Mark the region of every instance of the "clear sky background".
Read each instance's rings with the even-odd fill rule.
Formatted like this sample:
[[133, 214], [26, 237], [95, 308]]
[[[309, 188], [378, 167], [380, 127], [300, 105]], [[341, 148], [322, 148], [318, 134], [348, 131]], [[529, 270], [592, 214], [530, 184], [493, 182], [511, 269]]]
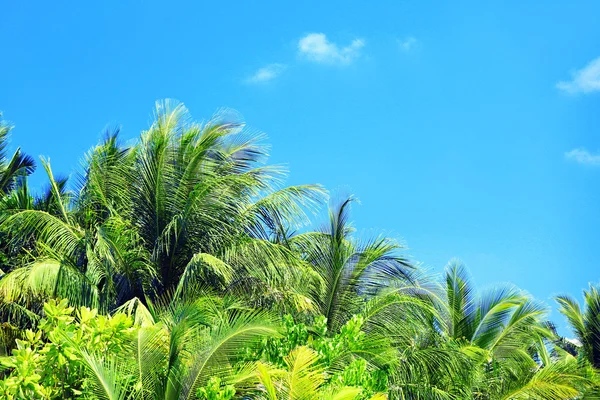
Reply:
[[[458, 257], [466, 263], [481, 288], [494, 282], [512, 282], [549, 304], [553, 295], [568, 292], [580, 298], [581, 290], [600, 279], [600, 30], [598, 1], [568, 1], [492, 2], [470, 1], [343, 1], [201, 2], [162, 1], [64, 2], [4, 1], [0, 6], [0, 109], [15, 126], [11, 142], [29, 154], [50, 156], [55, 173], [71, 174], [85, 151], [98, 141], [106, 124], [121, 124], [124, 138], [134, 138], [150, 124], [155, 99], [174, 98], [184, 102], [196, 119], [206, 119], [221, 106], [237, 109], [251, 126], [269, 134], [273, 163], [285, 163], [290, 169], [289, 183], [322, 183], [329, 189], [343, 188], [362, 200], [353, 210], [357, 228], [384, 232], [407, 241], [410, 255], [438, 273], [450, 258]], [[45, 182], [41, 167], [32, 179], [37, 186]]]

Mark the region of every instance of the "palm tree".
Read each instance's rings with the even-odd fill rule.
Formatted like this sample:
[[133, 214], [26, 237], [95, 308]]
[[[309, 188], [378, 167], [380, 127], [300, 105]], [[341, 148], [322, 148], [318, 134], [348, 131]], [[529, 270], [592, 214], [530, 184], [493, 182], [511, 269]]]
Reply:
[[583, 311], [577, 301], [568, 295], [557, 296], [556, 299], [559, 305], [559, 310], [565, 317], [569, 323], [576, 337], [577, 342], [581, 345], [578, 350], [582, 357], [590, 363], [595, 369], [600, 369], [600, 286], [590, 284], [589, 289], [583, 291], [584, 297], [584, 307]]
[[[285, 170], [265, 164], [268, 152], [261, 135], [254, 134], [225, 109], [205, 123], [194, 123], [183, 105], [169, 100], [157, 103], [154, 121], [137, 143], [127, 146], [119, 142], [119, 129], [109, 130], [102, 142], [88, 153], [75, 182], [54, 176], [49, 160], [41, 159], [50, 185], [39, 197], [32, 196], [25, 177], [34, 170], [33, 160], [17, 150], [10, 159], [5, 152], [10, 125], [0, 121], [0, 241], [5, 262], [0, 266], [0, 353], [4, 356], [25, 328], [34, 327], [43, 314], [44, 299], [56, 297], [67, 298], [71, 304], [98, 308], [102, 313], [123, 312], [132, 316], [136, 326], [126, 332], [127, 346], [118, 354], [103, 354], [82, 347], [75, 349], [97, 399], [194, 399], [197, 394], [225, 390], [229, 397], [274, 400], [331, 399], [363, 399], [387, 386], [393, 399], [576, 399], [596, 397], [600, 358], [600, 286], [584, 291], [584, 309], [568, 295], [556, 298], [576, 335], [578, 359], [563, 349], [546, 317], [546, 308], [519, 289], [505, 284], [477, 294], [464, 265], [457, 261], [449, 263], [442, 284], [433, 283], [400, 253], [403, 247], [387, 237], [365, 238], [356, 234], [349, 219], [352, 196], [331, 204], [328, 223], [319, 231], [301, 231], [327, 195], [319, 185], [282, 186]], [[293, 321], [326, 321], [294, 349], [277, 350], [277, 366], [258, 358], [260, 341], [279, 336], [282, 313], [291, 313]], [[359, 388], [364, 375], [375, 380], [367, 394]], [[59, 340], [73, 344], [69, 335]], [[376, 393], [370, 400], [387, 398]]]
[[170, 101], [157, 103], [156, 120], [135, 147], [122, 147], [118, 140], [118, 130], [108, 133], [105, 140], [88, 154], [75, 192], [65, 191], [65, 181], [54, 178], [49, 161], [42, 160], [51, 187], [42, 208], [10, 210], [2, 225], [15, 243], [35, 239], [35, 262], [6, 274], [0, 283], [0, 292], [6, 300], [32, 304], [42, 298], [57, 296], [69, 298], [72, 304], [86, 304], [107, 311], [134, 297], [144, 302], [164, 292], [192, 290], [199, 283], [217, 290], [245, 294], [259, 301], [270, 296], [273, 303], [297, 305], [307, 303], [303, 290], [311, 287], [315, 276], [298, 256], [285, 247], [269, 240], [279, 226], [300, 226], [308, 221], [306, 212], [312, 210], [326, 194], [317, 184], [279, 188], [283, 170], [262, 164], [267, 152], [259, 142], [261, 136], [248, 132], [241, 123], [227, 122], [224, 112], [204, 124], [192, 123], [184, 106]]
[[[21, 152], [19, 147], [10, 158], [7, 152], [9, 134], [13, 127], [2, 118], [2, 114], [0, 111], [0, 223], [5, 215], [3, 211], [12, 205], [19, 205], [31, 199], [27, 192], [26, 177], [35, 171], [35, 163], [33, 158]], [[5, 307], [0, 304], [0, 345], [1, 349], [0, 354], [6, 352], [7, 348], [12, 347], [7, 343], [13, 343], [15, 338], [19, 336], [19, 329], [10, 323], [9, 316], [14, 316], [16, 306], [10, 305]], [[0, 233], [0, 280], [22, 260], [22, 255], [12, 250], [8, 244], [9, 238], [4, 234]]]
[[85, 221], [89, 211], [75, 207], [76, 198], [73, 193], [65, 191], [65, 181], [55, 179], [48, 160], [41, 160], [50, 181], [49, 193], [31, 209], [13, 210], [3, 223], [14, 241], [18, 244], [33, 238], [35, 243], [34, 260], [27, 265], [13, 270], [0, 281], [0, 290], [4, 302], [15, 302], [30, 308], [46, 298], [56, 297], [67, 298], [75, 305], [85, 305], [98, 308], [105, 312], [114, 306], [119, 294], [129, 294], [132, 287], [148, 285], [153, 276], [153, 270], [136, 234], [128, 222], [117, 214], [92, 223]]
[[442, 399], [467, 398], [471, 393], [471, 372], [473, 368], [473, 361], [441, 331], [437, 322], [441, 319], [441, 315], [434, 305], [432, 288], [425, 288], [412, 284], [397, 287], [368, 301], [360, 316], [365, 319], [363, 328], [365, 345], [361, 346], [360, 356], [367, 359], [373, 365], [387, 371], [389, 379], [390, 398], [409, 399]]
[[290, 283], [286, 288], [300, 287], [297, 274], [304, 268], [299, 259], [285, 247], [269, 241], [280, 226], [300, 227], [309, 222], [305, 212], [312, 211], [323, 200], [325, 193], [319, 185], [304, 185], [280, 188], [284, 172], [280, 167], [263, 165], [268, 149], [261, 143], [264, 137], [246, 130], [243, 123], [235, 122], [224, 110], [203, 125], [190, 123], [187, 111], [183, 105], [168, 101], [157, 104], [156, 120], [149, 130], [143, 133], [139, 144], [133, 149], [134, 167], [128, 180], [128, 192], [122, 196], [130, 200], [124, 211], [127, 219], [133, 222], [156, 266], [160, 291], [200, 279], [212, 282], [213, 286], [238, 292], [279, 288]]
[[8, 136], [13, 127], [2, 119], [2, 113], [0, 113], [0, 195], [6, 195], [18, 185], [18, 178], [29, 175], [35, 171], [35, 163], [33, 158], [21, 152], [19, 147], [9, 159], [7, 154]]
[[322, 284], [313, 295], [313, 300], [317, 305], [319, 313], [327, 318], [328, 331], [334, 334], [355, 314], [363, 310], [365, 299], [372, 298], [397, 284], [412, 280], [415, 269], [408, 260], [397, 253], [403, 247], [388, 238], [378, 237], [373, 239], [359, 240], [352, 236], [354, 230], [350, 224], [349, 217], [350, 206], [354, 199], [350, 196], [329, 208], [329, 224], [319, 231], [303, 233], [286, 239], [288, 246], [301, 254], [319, 276]]
[[462, 263], [453, 260], [447, 267], [445, 277], [446, 299], [440, 311], [443, 318], [442, 327], [448, 336], [472, 361], [478, 367], [471, 370], [473, 391], [477, 398], [495, 398], [506, 391], [505, 382], [514, 382], [517, 377], [521, 378], [540, 368], [553, 363], [547, 346], [554, 337], [546, 321], [546, 308], [541, 304], [534, 301], [530, 296], [511, 285], [498, 286], [477, 295], [466, 269]]
[[543, 339], [553, 335], [545, 324], [546, 309], [543, 305], [532, 300], [530, 296], [513, 286], [497, 286], [477, 296], [466, 269], [463, 264], [457, 261], [453, 261], [448, 265], [445, 276], [447, 300], [443, 311], [446, 316], [445, 328], [449, 337], [470, 346], [474, 346], [487, 351], [495, 358], [531, 359], [530, 348], [542, 343]]
[[[7, 152], [9, 134], [13, 126], [2, 119], [2, 114], [0, 111], [0, 223], [5, 218], [5, 211], [14, 207], [26, 207], [31, 198], [27, 189], [27, 176], [34, 172], [35, 168], [35, 163], [33, 158], [21, 152], [19, 147], [9, 159]], [[0, 271], [2, 268], [6, 272], [13, 268], [14, 259], [13, 252], [7, 244], [8, 240], [6, 235], [0, 234], [0, 251], [2, 258], [0, 261]]]
[[352, 334], [360, 344], [354, 351], [340, 352], [332, 363], [344, 365], [357, 358], [363, 358], [371, 368], [382, 370], [389, 374], [392, 398], [449, 398], [468, 392], [459, 386], [464, 382], [463, 373], [469, 370], [469, 359], [461, 352], [446, 345], [444, 337], [436, 329], [434, 321], [439, 313], [433, 305], [433, 299], [439, 295], [408, 260], [398, 254], [402, 247], [388, 238], [379, 237], [374, 239], [358, 240], [353, 235], [354, 231], [349, 220], [350, 205], [355, 200], [350, 196], [331, 206], [329, 212], [329, 224], [319, 231], [303, 233], [289, 237], [285, 237], [282, 241], [302, 255], [320, 276], [322, 284], [313, 295], [316, 311], [327, 319], [327, 334], [334, 335], [346, 329], [357, 317], [362, 323], [359, 331]]

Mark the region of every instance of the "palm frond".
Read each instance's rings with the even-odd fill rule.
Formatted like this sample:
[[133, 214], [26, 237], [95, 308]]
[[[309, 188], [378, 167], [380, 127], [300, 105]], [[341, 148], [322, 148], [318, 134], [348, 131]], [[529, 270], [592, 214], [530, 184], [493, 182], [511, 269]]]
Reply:
[[272, 317], [267, 314], [259, 312], [237, 312], [232, 314], [227, 321], [223, 321], [210, 331], [210, 335], [202, 346], [193, 351], [189, 370], [185, 373], [185, 378], [181, 381], [181, 385], [176, 391], [181, 399], [191, 399], [199, 386], [204, 385], [210, 375], [218, 376], [224, 372], [223, 367], [230, 365], [240, 356], [240, 350], [248, 346], [264, 336], [276, 336], [280, 333]]
[[575, 359], [569, 359], [564, 361], [553, 363], [543, 368], [538, 369], [524, 385], [511, 391], [503, 396], [502, 399], [507, 400], [531, 399], [533, 398], [543, 400], [556, 400], [579, 399], [590, 382], [581, 374], [581, 370]]
[[100, 400], [125, 400], [129, 392], [129, 384], [132, 378], [116, 359], [112, 359], [106, 360], [96, 355], [88, 353], [85, 349], [81, 349], [80, 354], [88, 375], [95, 397]]

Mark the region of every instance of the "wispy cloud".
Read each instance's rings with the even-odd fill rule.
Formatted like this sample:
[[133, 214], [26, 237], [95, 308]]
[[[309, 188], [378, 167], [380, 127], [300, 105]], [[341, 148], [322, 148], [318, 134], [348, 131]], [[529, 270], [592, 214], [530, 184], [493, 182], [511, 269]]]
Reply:
[[248, 83], [258, 84], [261, 83], [265, 83], [272, 80], [276, 78], [280, 75], [286, 70], [287, 66], [284, 64], [277, 63], [273, 63], [259, 69], [251, 76], [245, 81]]
[[398, 39], [397, 41], [399, 48], [403, 51], [409, 51], [413, 48], [418, 44], [418, 40], [411, 36], [404, 39]]
[[570, 160], [572, 160], [578, 163], [593, 166], [600, 166], [600, 154], [594, 154], [583, 148], [577, 148], [565, 153], [565, 157]]
[[583, 68], [579, 70], [572, 72], [572, 80], [568, 81], [562, 81], [557, 84], [557, 88], [571, 94], [582, 93], [588, 93], [600, 91], [600, 56], [592, 61]]
[[361, 39], [354, 39], [349, 45], [344, 47], [340, 47], [336, 44], [328, 40], [325, 34], [321, 33], [310, 33], [300, 39], [298, 43], [298, 50], [301, 55], [312, 61], [321, 63], [332, 64], [349, 64], [360, 56], [361, 50], [365, 45], [365, 41]]

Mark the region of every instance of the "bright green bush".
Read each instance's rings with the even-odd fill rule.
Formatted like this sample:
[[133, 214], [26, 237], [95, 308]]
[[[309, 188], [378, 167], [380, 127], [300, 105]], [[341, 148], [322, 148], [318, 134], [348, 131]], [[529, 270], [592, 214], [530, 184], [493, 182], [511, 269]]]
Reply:
[[326, 381], [327, 385], [332, 388], [353, 387], [362, 387], [361, 398], [366, 398], [376, 393], [388, 391], [387, 370], [371, 367], [366, 360], [357, 355], [363, 350], [365, 343], [365, 333], [361, 330], [365, 319], [356, 315], [348, 321], [341, 329], [339, 333], [330, 335], [327, 329], [327, 320], [322, 316], [315, 317], [310, 325], [303, 323], [296, 323], [291, 315], [284, 315], [283, 320], [283, 334], [279, 337], [271, 337], [263, 339], [259, 346], [252, 351], [248, 350], [247, 360], [263, 360], [279, 368], [285, 367], [286, 359], [293, 350], [301, 346], [305, 346], [313, 350], [317, 356], [318, 364], [329, 370], [331, 366], [335, 366], [335, 370], [329, 371]]
[[10, 372], [8, 377], [0, 382], [0, 393], [7, 399], [35, 399], [72, 398], [82, 396], [89, 387], [86, 371], [86, 365], [83, 361], [84, 353], [97, 354], [120, 354], [135, 329], [131, 318], [121, 313], [110, 316], [98, 315], [97, 311], [82, 307], [76, 310], [68, 305], [66, 300], [50, 300], [44, 306], [45, 317], [41, 320], [37, 331], [26, 330], [24, 338], [16, 341], [16, 348], [11, 356], [0, 359], [0, 364]]
[[[112, 315], [99, 315], [96, 309], [69, 307], [67, 300], [51, 300], [44, 304], [44, 317], [40, 322], [37, 330], [26, 330], [23, 339], [18, 339], [11, 355], [0, 359], [5, 378], [0, 381], [1, 398], [16, 399], [102, 398], [109, 390], [97, 387], [99, 379], [118, 380], [118, 386], [114, 382], [107, 384], [131, 393], [122, 398], [152, 398], [151, 389], [161, 385], [156, 382], [148, 382], [149, 379], [159, 380], [166, 375], [160, 372], [137, 381], [133, 351], [156, 351], [163, 347], [166, 355], [170, 350], [164, 336], [148, 340], [145, 335], [153, 330], [167, 329], [164, 321], [147, 326], [134, 325], [133, 316], [120, 311]], [[369, 398], [376, 393], [387, 391], [385, 372], [369, 367], [367, 362], [353, 354], [361, 349], [361, 317], [352, 318], [337, 335], [327, 336], [326, 320], [317, 317], [312, 326], [296, 322], [289, 316], [284, 316], [280, 335], [265, 336], [258, 342], [250, 342], [239, 351], [240, 358], [228, 366], [229, 372], [218, 371], [218, 376], [208, 377], [205, 384], [196, 389], [194, 397], [203, 400], [230, 400], [244, 393], [252, 398], [262, 392], [257, 366], [262, 365], [262, 371], [275, 380], [280, 378], [283, 370], [290, 374], [302, 374], [301, 370], [290, 370], [289, 360], [292, 354], [310, 354], [310, 362], [305, 368], [321, 371], [322, 380], [314, 390], [323, 393], [347, 392], [353, 395], [348, 399]], [[167, 357], [154, 358], [158, 365], [148, 365], [140, 367], [161, 370], [160, 364]], [[147, 340], [144, 344], [150, 349], [132, 348], [132, 341]], [[170, 334], [186, 334], [174, 328]], [[192, 332], [197, 327], [186, 325]], [[116, 376], [109, 377], [111, 372], [119, 372]], [[229, 356], [227, 360], [234, 361], [235, 356]], [[306, 349], [305, 353], [296, 349]], [[245, 375], [237, 373], [243, 370]]]

